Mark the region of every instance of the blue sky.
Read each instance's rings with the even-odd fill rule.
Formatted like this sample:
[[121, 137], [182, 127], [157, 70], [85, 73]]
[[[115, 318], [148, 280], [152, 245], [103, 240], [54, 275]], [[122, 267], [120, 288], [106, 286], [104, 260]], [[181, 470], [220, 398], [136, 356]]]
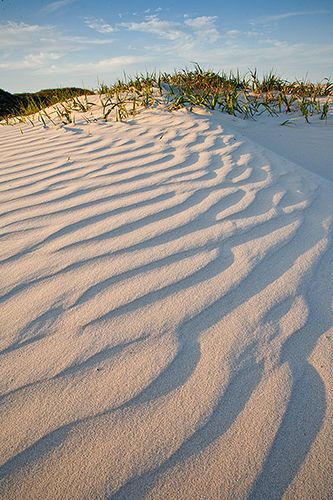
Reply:
[[273, 69], [284, 78], [290, 79], [307, 77], [316, 81], [333, 76], [333, 4], [332, 0], [274, 1], [198, 1], [174, 1], [162, 2], [158, 0], [136, 1], [92, 0], [0, 0], [0, 87], [13, 92], [38, 90], [42, 88], [70, 85], [96, 87], [98, 81], [110, 83], [126, 73], [130, 75], [153, 70], [170, 71], [188, 66], [194, 61], [206, 68], [247, 71], [256, 67], [263, 73]]

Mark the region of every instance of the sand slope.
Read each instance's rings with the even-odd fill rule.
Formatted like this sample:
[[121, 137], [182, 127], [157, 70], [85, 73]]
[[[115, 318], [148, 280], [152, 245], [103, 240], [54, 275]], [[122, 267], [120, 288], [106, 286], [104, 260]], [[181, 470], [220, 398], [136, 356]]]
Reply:
[[6, 499], [169, 498], [185, 499], [230, 498], [332, 498], [333, 494], [333, 362], [333, 248], [332, 241], [333, 185], [239, 134], [223, 116], [151, 110], [126, 123], [92, 123], [58, 129], [26, 128], [22, 136], [16, 127], [0, 129], [0, 177], [1, 339], [0, 366], [1, 400], [0, 455], [1, 497]]

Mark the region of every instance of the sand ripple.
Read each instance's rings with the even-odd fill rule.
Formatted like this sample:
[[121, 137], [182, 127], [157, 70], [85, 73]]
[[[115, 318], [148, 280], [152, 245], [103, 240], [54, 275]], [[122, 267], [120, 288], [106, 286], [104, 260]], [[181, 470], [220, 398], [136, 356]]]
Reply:
[[126, 498], [330, 498], [333, 494], [332, 435], [333, 247], [332, 242], [333, 186], [323, 181], [223, 126], [223, 118], [179, 112], [146, 111], [133, 122], [113, 124], [101, 123], [56, 129], [26, 128], [22, 136], [15, 128], [0, 129], [0, 181], [1, 335], [0, 356], [1, 410], [1, 494], [3, 498]]

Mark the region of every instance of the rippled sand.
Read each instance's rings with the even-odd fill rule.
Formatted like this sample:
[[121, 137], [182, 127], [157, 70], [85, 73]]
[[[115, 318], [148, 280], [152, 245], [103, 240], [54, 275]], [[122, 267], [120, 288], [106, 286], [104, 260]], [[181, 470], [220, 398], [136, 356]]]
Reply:
[[22, 136], [16, 126], [0, 128], [0, 176], [1, 340], [0, 363], [1, 402], [0, 417], [1, 497], [8, 499], [85, 499], [89, 498], [226, 499], [333, 498], [333, 390], [333, 246], [332, 241], [333, 185], [249, 140], [224, 125], [223, 115], [206, 115], [147, 110], [128, 123], [95, 123], [57, 129], [26, 128]]

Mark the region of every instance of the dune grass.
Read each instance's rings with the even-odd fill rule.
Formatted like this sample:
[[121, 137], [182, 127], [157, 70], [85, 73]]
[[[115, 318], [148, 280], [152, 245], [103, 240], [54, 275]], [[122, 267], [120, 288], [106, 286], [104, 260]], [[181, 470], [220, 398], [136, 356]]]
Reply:
[[[91, 91], [84, 91], [83, 95], [63, 89], [48, 90], [48, 99], [44, 99], [39, 96], [28, 95], [19, 110], [15, 110], [15, 119], [12, 113], [4, 117], [1, 124], [28, 123], [42, 122], [45, 127], [50, 123], [63, 125], [75, 122], [75, 112], [79, 112], [87, 122], [99, 119], [121, 121], [133, 116], [141, 109], [162, 105], [170, 111], [185, 107], [191, 112], [196, 106], [209, 110], [216, 110], [236, 116], [247, 118], [253, 118], [264, 113], [272, 115], [293, 114], [302, 117], [309, 123], [310, 117], [316, 114], [323, 120], [327, 119], [333, 94], [333, 84], [328, 78], [319, 83], [313, 83], [309, 81], [299, 81], [289, 82], [276, 75], [271, 71], [260, 79], [256, 69], [242, 76], [239, 71], [229, 73], [206, 70], [195, 64], [193, 69], [187, 69], [170, 73], [155, 73], [137, 75], [133, 78], [125, 77], [111, 85], [99, 84], [98, 88]], [[101, 111], [98, 117], [92, 112], [98, 105]], [[98, 102], [89, 98], [90, 94], [98, 95]], [[54, 105], [52, 110], [45, 109], [49, 105]], [[282, 123], [288, 123], [289, 118]]]

